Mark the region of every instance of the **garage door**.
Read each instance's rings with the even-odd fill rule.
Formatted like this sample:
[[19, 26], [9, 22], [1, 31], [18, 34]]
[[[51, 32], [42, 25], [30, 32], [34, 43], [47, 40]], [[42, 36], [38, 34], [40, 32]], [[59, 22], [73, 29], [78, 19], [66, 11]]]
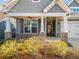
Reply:
[[68, 27], [69, 35], [68, 33], [69, 38], [79, 38], [79, 21], [69, 21], [68, 23]]

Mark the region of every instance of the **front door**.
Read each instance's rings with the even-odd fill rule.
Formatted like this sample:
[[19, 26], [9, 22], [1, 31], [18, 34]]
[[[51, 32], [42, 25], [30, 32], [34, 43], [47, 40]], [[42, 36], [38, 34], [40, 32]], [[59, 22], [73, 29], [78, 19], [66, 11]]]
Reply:
[[51, 21], [47, 21], [47, 36], [56, 36], [56, 20], [49, 20]]

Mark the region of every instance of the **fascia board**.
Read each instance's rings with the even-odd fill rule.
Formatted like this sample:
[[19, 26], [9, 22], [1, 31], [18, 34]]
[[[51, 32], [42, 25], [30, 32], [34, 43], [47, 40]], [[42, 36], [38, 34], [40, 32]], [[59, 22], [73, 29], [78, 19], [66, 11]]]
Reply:
[[78, 3], [79, 3], [79, 0], [74, 0]]
[[55, 4], [55, 0], [49, 4], [43, 11], [45, 13], [49, 11]]
[[58, 3], [66, 12], [70, 12], [71, 11], [69, 7], [62, 1], [61, 1]]
[[16, 3], [20, 0], [14, 0], [12, 1], [6, 5], [3, 9], [4, 10], [8, 10], [5, 12], [9, 11], [12, 7], [15, 7], [13, 6], [17, 4]]

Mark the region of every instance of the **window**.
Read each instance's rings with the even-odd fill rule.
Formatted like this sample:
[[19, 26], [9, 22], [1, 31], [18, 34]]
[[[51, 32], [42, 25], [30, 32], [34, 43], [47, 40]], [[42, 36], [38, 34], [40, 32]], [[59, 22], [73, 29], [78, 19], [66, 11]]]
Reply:
[[30, 21], [28, 20], [23, 22], [25, 23], [24, 24], [25, 32], [30, 33]]
[[32, 2], [37, 3], [41, 2], [39, 1], [41, 0], [32, 0]]
[[37, 21], [32, 20], [32, 33], [37, 33]]
[[24, 32], [27, 33], [37, 33], [38, 31], [38, 21], [36, 20], [24, 20]]
[[69, 5], [68, 6], [75, 0], [63, 0], [65, 4]]
[[79, 13], [79, 7], [70, 7], [73, 14], [74, 13]]

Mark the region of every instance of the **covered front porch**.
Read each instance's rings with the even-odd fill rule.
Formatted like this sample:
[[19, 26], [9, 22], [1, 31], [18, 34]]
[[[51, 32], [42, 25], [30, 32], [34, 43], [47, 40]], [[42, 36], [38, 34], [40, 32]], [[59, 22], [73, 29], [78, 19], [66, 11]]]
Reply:
[[[32, 36], [37, 36], [41, 35], [39, 36], [53, 37], [61, 38], [66, 39], [68, 38], [68, 31], [67, 24], [68, 20], [67, 22], [67, 16], [65, 15], [64, 17], [61, 13], [60, 15], [56, 14], [57, 15], [53, 14], [55, 15], [51, 14], [50, 16], [50, 14], [44, 15], [45, 14], [38, 16], [39, 15], [35, 16], [34, 15], [32, 16], [26, 16], [28, 15], [24, 16], [19, 15], [15, 16], [17, 15], [12, 16], [10, 13], [10, 16], [7, 16], [6, 25], [5, 35], [5, 39], [10, 38], [24, 38]], [[61, 21], [63, 21], [63, 29], [61, 32]]]

